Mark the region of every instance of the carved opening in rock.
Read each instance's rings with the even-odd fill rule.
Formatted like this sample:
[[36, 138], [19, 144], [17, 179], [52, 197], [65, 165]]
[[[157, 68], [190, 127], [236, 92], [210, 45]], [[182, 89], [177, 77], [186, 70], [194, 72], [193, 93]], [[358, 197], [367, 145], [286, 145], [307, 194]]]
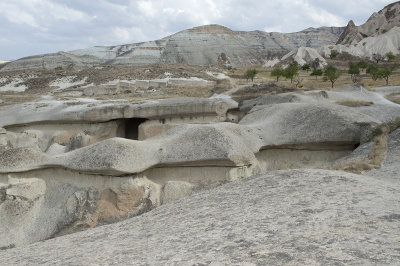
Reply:
[[139, 138], [139, 125], [148, 120], [149, 119], [141, 118], [130, 118], [128, 119], [124, 119], [125, 131], [125, 135], [124, 133], [125, 138], [134, 140], [138, 140]]

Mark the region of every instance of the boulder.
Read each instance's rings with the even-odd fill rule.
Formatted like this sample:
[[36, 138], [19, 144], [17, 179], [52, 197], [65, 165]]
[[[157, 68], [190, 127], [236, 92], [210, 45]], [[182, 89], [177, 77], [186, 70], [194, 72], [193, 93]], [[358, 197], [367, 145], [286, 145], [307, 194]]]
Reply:
[[243, 125], [256, 129], [263, 143], [263, 147], [303, 145], [323, 143], [336, 145], [340, 144], [356, 144], [360, 143], [363, 132], [372, 126], [378, 124], [379, 121], [369, 116], [353, 110], [348, 107], [343, 107], [331, 104], [303, 103], [282, 103], [280, 104], [255, 106], [238, 124]]
[[[114, 222], [134, 216], [147, 211], [159, 205], [160, 199], [160, 193], [157, 185], [143, 178], [122, 177], [118, 181], [102, 176], [89, 176], [72, 174], [61, 170], [47, 170], [39, 173], [40, 177], [34, 177], [36, 173], [25, 175], [18, 174], [9, 176], [5, 179], [7, 183], [0, 186], [0, 249], [24, 245], [53, 237], [86, 229], [108, 223]], [[78, 176], [80, 182], [76, 181]]]

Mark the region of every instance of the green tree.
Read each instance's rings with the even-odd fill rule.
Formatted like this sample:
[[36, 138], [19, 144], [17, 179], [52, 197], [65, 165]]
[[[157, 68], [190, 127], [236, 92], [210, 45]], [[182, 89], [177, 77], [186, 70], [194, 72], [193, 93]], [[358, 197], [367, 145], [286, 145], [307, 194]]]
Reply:
[[309, 71], [311, 67], [310, 64], [307, 63], [305, 64], [300, 68], [303, 70], [308, 72]]
[[350, 64], [349, 62], [349, 68], [348, 73], [350, 74], [352, 82], [355, 83], [356, 83], [360, 81], [360, 70], [358, 64], [355, 64], [351, 62]]
[[380, 72], [381, 77], [386, 81], [386, 85], [388, 85], [389, 81], [389, 78], [392, 74], [395, 68], [396, 67], [390, 67], [384, 66], [386, 67], [382, 67], [379, 72]]
[[323, 71], [320, 69], [315, 69], [315, 71], [314, 69], [310, 75], [311, 76], [315, 76], [317, 81], [318, 76], [322, 76], [323, 75]]
[[390, 61], [391, 61], [395, 59], [395, 55], [391, 52], [388, 52], [386, 55], [386, 56], [389, 62]]
[[298, 66], [297, 62], [293, 62], [292, 64], [285, 69], [284, 70], [283, 76], [291, 80], [291, 83], [293, 83], [293, 80], [296, 75], [298, 75]]
[[395, 67], [389, 67], [385, 66], [383, 67], [379, 67], [374, 70], [371, 74], [373, 80], [375, 81], [378, 79], [383, 79], [386, 81], [386, 85], [388, 85], [389, 81], [389, 78], [392, 74]]
[[278, 82], [280, 77], [283, 76], [284, 72], [284, 69], [280, 68], [274, 68], [271, 73], [271, 76], [276, 77], [276, 81]]
[[358, 69], [365, 70], [368, 66], [367, 62], [363, 61], [361, 61], [357, 63], [357, 66], [360, 68]]
[[323, 80], [326, 81], [330, 80], [332, 86], [332, 89], [334, 84], [340, 76], [340, 74], [337, 68], [332, 65], [327, 65], [329, 66], [325, 69], [324, 74]]
[[377, 64], [369, 64], [367, 68], [366, 69], [366, 73], [372, 75], [378, 71], [378, 67]]
[[252, 68], [251, 69], [247, 69], [245, 73], [245, 76], [248, 82], [248, 79], [251, 79], [253, 83], [253, 81], [255, 76], [257, 75], [258, 71], [256, 69]]

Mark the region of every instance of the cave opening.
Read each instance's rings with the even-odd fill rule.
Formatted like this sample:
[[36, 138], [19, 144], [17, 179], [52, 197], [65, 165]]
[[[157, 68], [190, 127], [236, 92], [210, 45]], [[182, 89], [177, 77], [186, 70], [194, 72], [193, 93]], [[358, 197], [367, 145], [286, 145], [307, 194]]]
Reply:
[[139, 139], [139, 128], [140, 124], [141, 124], [148, 120], [149, 119], [141, 118], [127, 118], [129, 119], [124, 119], [124, 127], [125, 125], [124, 132], [124, 137], [128, 139], [137, 140]]

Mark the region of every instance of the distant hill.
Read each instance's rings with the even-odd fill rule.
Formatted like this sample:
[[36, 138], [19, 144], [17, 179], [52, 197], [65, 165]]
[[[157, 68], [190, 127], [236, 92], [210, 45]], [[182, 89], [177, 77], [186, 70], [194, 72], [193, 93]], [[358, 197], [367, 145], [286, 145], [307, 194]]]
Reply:
[[259, 31], [234, 31], [226, 27], [218, 25], [206, 25], [185, 30], [159, 40], [147, 42], [113, 46], [98, 46], [85, 49], [26, 57], [12, 62], [3, 67], [2, 70], [16, 70], [38, 68], [54, 69], [55, 67], [72, 68], [83, 68], [100, 64], [123, 65], [144, 65], [158, 63], [183, 63], [206, 66], [229, 65], [235, 66], [255, 64], [263, 64], [266, 60], [283, 55], [292, 50], [302, 46], [315, 48], [325, 45], [332, 45], [336, 43], [344, 28], [340, 27], [332, 27], [310, 28], [296, 33], [270, 33]]

